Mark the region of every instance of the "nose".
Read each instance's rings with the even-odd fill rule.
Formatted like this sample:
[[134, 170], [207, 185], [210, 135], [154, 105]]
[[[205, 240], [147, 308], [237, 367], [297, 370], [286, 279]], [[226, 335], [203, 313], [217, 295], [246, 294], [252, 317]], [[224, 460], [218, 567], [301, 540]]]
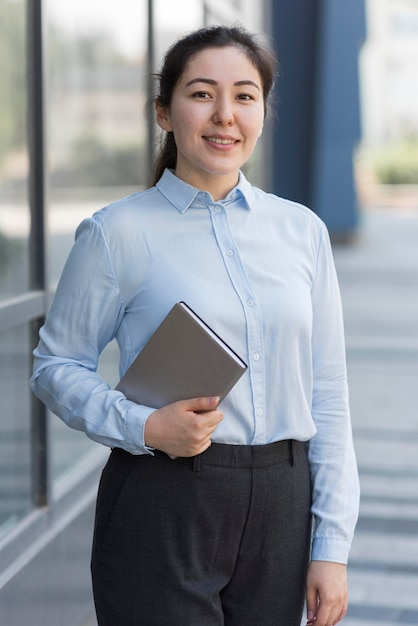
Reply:
[[233, 106], [229, 99], [225, 97], [218, 99], [216, 104], [217, 104], [215, 111], [213, 115], [213, 120], [215, 124], [220, 125], [229, 126], [233, 124], [234, 120], [234, 113]]

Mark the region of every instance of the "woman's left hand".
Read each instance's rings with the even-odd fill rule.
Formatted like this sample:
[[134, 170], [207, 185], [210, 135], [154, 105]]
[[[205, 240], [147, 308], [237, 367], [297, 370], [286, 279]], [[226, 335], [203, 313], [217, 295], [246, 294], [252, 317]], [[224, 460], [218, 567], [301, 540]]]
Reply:
[[322, 561], [311, 561], [308, 572], [306, 597], [308, 626], [333, 626], [340, 622], [347, 612], [348, 604], [347, 569], [345, 565], [339, 563]]

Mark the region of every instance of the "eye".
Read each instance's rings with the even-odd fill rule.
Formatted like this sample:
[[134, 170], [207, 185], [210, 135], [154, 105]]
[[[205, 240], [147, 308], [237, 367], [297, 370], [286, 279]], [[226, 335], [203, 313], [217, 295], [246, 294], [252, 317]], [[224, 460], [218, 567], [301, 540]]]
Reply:
[[210, 99], [210, 95], [207, 92], [203, 91], [197, 91], [192, 94], [192, 97], [198, 99]]
[[250, 101], [254, 100], [254, 96], [250, 94], [244, 93], [242, 94], [240, 94], [236, 97], [240, 100], [245, 101]]

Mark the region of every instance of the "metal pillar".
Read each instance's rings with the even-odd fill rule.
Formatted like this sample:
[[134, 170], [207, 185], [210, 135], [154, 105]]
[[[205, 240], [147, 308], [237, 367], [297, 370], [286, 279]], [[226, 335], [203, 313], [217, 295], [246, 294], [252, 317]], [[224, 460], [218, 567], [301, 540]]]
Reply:
[[278, 82], [278, 113], [274, 131], [273, 154], [273, 191], [280, 195], [307, 205], [324, 220], [334, 238], [347, 239], [355, 232], [357, 221], [357, 206], [353, 170], [353, 152], [360, 135], [358, 54], [365, 37], [365, 15], [364, 0], [276, 0], [272, 5], [272, 34], [276, 43], [281, 67], [281, 76]]

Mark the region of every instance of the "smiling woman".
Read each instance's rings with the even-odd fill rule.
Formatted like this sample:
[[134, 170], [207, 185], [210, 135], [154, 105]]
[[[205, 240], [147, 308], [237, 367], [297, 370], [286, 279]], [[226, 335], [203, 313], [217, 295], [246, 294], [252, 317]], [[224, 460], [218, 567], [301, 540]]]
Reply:
[[189, 60], [179, 83], [175, 86], [169, 107], [157, 100], [157, 120], [162, 129], [173, 134], [177, 148], [176, 176], [195, 187], [209, 191], [215, 200], [222, 198], [237, 184], [240, 169], [252, 154], [262, 129], [264, 117], [264, 104], [261, 76], [245, 52], [236, 47], [204, 49]]
[[[92, 556], [93, 587], [99, 625], [246, 626], [300, 626], [306, 588], [307, 619], [318, 626], [337, 624], [347, 611], [346, 564], [358, 511], [358, 479], [350, 425], [341, 304], [327, 228], [311, 210], [254, 187], [242, 172], [262, 131], [277, 65], [274, 55], [254, 35], [239, 27], [215, 26], [192, 32], [169, 49], [164, 61], [155, 102], [157, 121], [165, 135], [152, 187], [114, 202], [81, 223], [35, 352], [32, 390], [67, 424], [112, 449], [99, 487]], [[105, 382], [96, 370], [100, 353], [113, 338], [118, 342], [122, 375], [175, 303], [184, 300], [248, 363], [248, 369], [222, 403], [210, 392], [202, 397], [186, 398], [159, 408], [133, 402]], [[315, 521], [311, 542], [311, 515]]]
[[[191, 86], [197, 80], [203, 78], [203, 85], [207, 87], [211, 82], [214, 87], [217, 82], [214, 77], [203, 76], [199, 71], [192, 76], [192, 70], [188, 66], [189, 62], [193, 62], [193, 56], [199, 52], [204, 52], [208, 63], [216, 48], [217, 66], [207, 67], [221, 78], [226, 67], [223, 61], [225, 52], [235, 59], [239, 57], [240, 75], [230, 75], [229, 80], [229, 86], [236, 88], [242, 87], [241, 80], [249, 87], [248, 82], [253, 82], [256, 92], [242, 94], [239, 89], [233, 96], [247, 100], [256, 96], [257, 102], [260, 96], [257, 92], [261, 87], [265, 118], [268, 112], [268, 104], [278, 66], [277, 60], [272, 52], [266, 48], [255, 38], [251, 40], [247, 38], [245, 33], [237, 29], [230, 29], [234, 32], [235, 38], [228, 36], [229, 31], [221, 32], [209, 29], [207, 37], [201, 50], [198, 38], [193, 42], [193, 37], [186, 39], [187, 43], [181, 47], [174, 44], [166, 55], [165, 60], [159, 79], [159, 92], [156, 98], [157, 114], [157, 120], [162, 127], [168, 119], [173, 97], [180, 82], [185, 85], [192, 80]], [[177, 147], [172, 130], [167, 129], [154, 170], [154, 184], [160, 178], [165, 168], [175, 168], [177, 160]], [[206, 93], [207, 89], [202, 91], [196, 91], [195, 96], [200, 96], [210, 100], [210, 94]], [[259, 123], [258, 134], [262, 134], [263, 118]], [[186, 80], [182, 74], [183, 69], [191, 74]], [[198, 70], [199, 66], [193, 63], [193, 71]]]

